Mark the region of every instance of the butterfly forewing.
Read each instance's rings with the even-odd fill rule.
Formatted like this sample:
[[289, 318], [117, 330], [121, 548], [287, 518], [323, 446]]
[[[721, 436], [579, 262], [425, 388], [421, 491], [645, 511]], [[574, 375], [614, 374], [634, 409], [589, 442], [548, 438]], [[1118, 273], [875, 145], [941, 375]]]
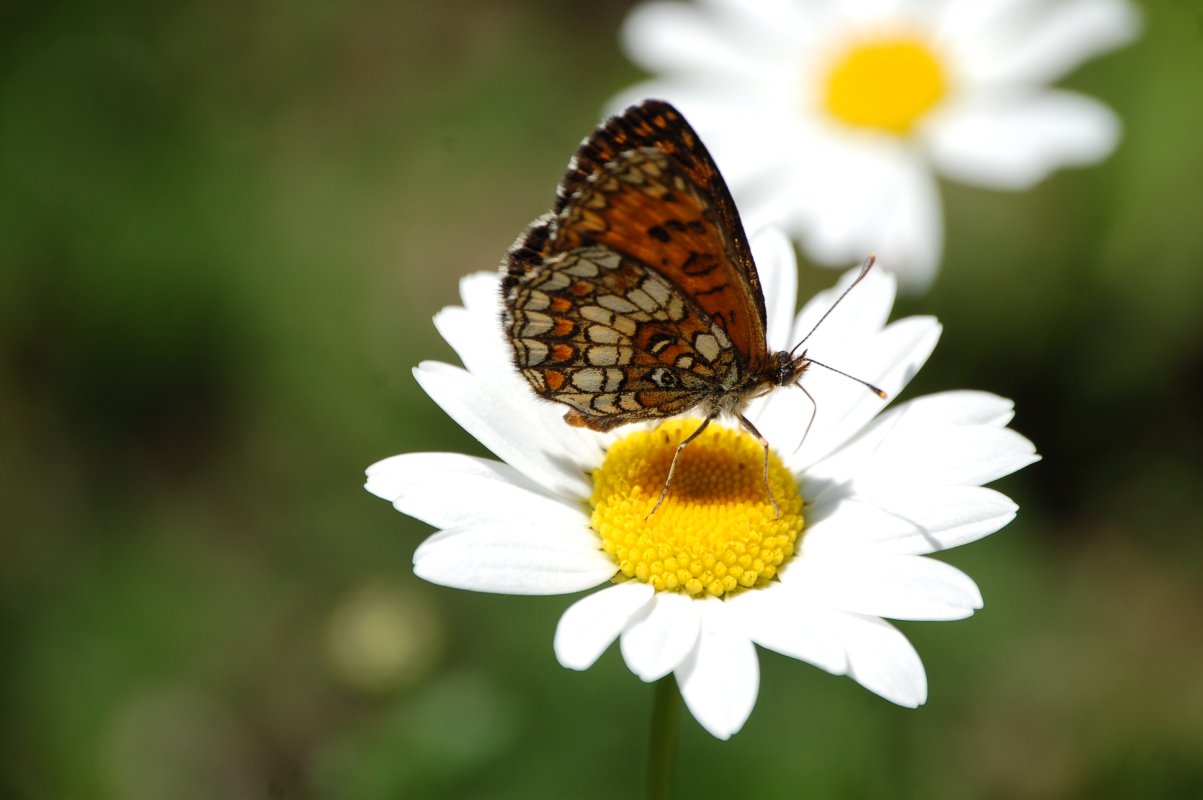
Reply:
[[[762, 302], [760, 291], [752, 291], [745, 272], [738, 270], [735, 251], [723, 230], [711, 201], [663, 152], [647, 148], [619, 155], [607, 172], [599, 173], [576, 193], [576, 201], [563, 208], [554, 225], [554, 248], [567, 252], [589, 243], [601, 244], [630, 257], [652, 269], [679, 288], [681, 292], [726, 331], [740, 353], [752, 359], [754, 369], [766, 353]], [[745, 266], [755, 272], [750, 260]]]
[[[605, 219], [616, 248], [663, 272], [713, 317], [716, 313], [739, 350], [756, 358], [766, 349], [763, 333], [766, 315], [760, 283], [735, 204], [717, 166], [692, 127], [671, 104], [650, 99], [605, 122], [580, 145], [559, 188], [554, 213], [557, 219], [551, 246], [561, 250], [577, 246], [572, 235], [575, 219], [585, 218], [587, 227], [579, 232], [587, 237], [599, 218]], [[659, 155], [657, 159], [633, 157], [640, 152]], [[702, 261], [718, 262], [718, 267], [710, 271]], [[676, 254], [662, 265], [658, 258]], [[719, 293], [713, 290], [723, 285], [730, 287]]]
[[756, 272], [733, 201], [716, 167], [695, 133], [670, 105], [650, 100], [607, 122], [581, 145], [561, 185], [553, 213], [537, 220], [511, 249], [504, 270], [505, 325], [518, 367], [537, 394], [569, 405], [568, 422], [605, 430], [632, 421], [672, 416], [745, 385], [747, 377], [765, 374], [769, 357], [765, 340], [765, 307]]

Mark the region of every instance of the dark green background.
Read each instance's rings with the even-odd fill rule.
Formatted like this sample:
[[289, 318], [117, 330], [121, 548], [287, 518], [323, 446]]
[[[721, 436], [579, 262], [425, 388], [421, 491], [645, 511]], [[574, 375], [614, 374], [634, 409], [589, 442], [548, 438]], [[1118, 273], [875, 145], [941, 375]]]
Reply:
[[[402, 450], [482, 451], [420, 392], [408, 370], [422, 358], [453, 359], [429, 318], [456, 298], [460, 275], [494, 267], [516, 233], [547, 207], [566, 160], [610, 94], [640, 77], [615, 44], [626, 3], [308, 3], [68, 3], [7, 6], [0, 14], [0, 510], [5, 548], [0, 561], [0, 796], [18, 798], [615, 798], [638, 794], [651, 693], [610, 653], [583, 675], [559, 668], [550, 649], [554, 624], [570, 598], [500, 598], [436, 588], [412, 577], [409, 558], [428, 530], [362, 491], [363, 468]], [[1146, 34], [1136, 46], [1086, 65], [1065, 82], [1111, 104], [1127, 124], [1122, 147], [1102, 167], [1059, 173], [1029, 194], [1007, 194], [945, 184], [947, 259], [933, 291], [898, 308], [940, 316], [944, 340], [908, 395], [960, 386], [987, 389], [1017, 400], [1016, 428], [1034, 439], [1046, 460], [999, 484], [1023, 509], [1004, 532], [944, 557], [979, 580], [987, 607], [967, 622], [901, 624], [927, 663], [931, 700], [921, 711], [900, 710], [842, 678], [763, 652], [760, 702], [743, 732], [721, 744], [684, 719], [679, 797], [1177, 797], [1203, 794], [1203, 178], [1203, 13], [1195, 2], [1147, 2]], [[802, 295], [830, 284], [835, 273], [803, 265]]]

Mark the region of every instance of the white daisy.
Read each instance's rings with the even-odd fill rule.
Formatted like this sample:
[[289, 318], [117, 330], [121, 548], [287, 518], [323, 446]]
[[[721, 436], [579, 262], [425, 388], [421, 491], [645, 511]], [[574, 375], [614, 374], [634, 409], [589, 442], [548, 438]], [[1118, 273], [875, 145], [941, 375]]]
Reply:
[[1141, 26], [1137, 9], [1125, 0], [703, 0], [696, 2], [649, 2], [634, 8], [622, 33], [630, 59], [659, 76], [625, 91], [612, 101], [616, 110], [642, 97], [662, 97], [677, 105], [706, 140], [752, 229], [766, 223], [783, 225], [818, 263], [843, 265], [876, 251], [909, 290], [925, 289], [936, 273], [943, 245], [940, 200], [933, 171], [958, 181], [999, 189], [1026, 190], [1058, 167], [1088, 164], [1104, 159], [1117, 144], [1121, 123], [1107, 107], [1077, 92], [1046, 88], [1088, 58], [1133, 40]]
[[[498, 276], [478, 273], [461, 281], [463, 305], [438, 313], [435, 323], [466, 368], [426, 361], [414, 371], [419, 383], [448, 414], [502, 460], [496, 461], [448, 452], [397, 455], [369, 467], [367, 489], [438, 530], [415, 551], [415, 574], [440, 585], [505, 594], [563, 594], [602, 587], [566, 609], [555, 634], [554, 651], [563, 666], [586, 670], [617, 638], [627, 666], [645, 682], [673, 673], [690, 711], [711, 734], [725, 739], [740, 729], [750, 714], [760, 688], [756, 644], [852, 679], [890, 701], [913, 708], [926, 700], [923, 664], [909, 642], [884, 619], [939, 620], [966, 618], [983, 603], [975, 583], [961, 571], [923, 556], [991, 534], [1015, 517], [1015, 503], [982, 485], [1037, 460], [1032, 443], [1008, 428], [1013, 404], [988, 393], [960, 391], [921, 397], [883, 411], [884, 402], [849, 379], [815, 368], [803, 380], [819, 406], [812, 430], [797, 448], [812, 408], [801, 392], [783, 388], [753, 403], [746, 414], [775, 447], [770, 483], [782, 512], [775, 516], [763, 486], [761, 445], [741, 429], [715, 425], [685, 450], [669, 497], [649, 520], [644, 519], [661, 487], [675, 444], [698, 423], [676, 419], [657, 426], [631, 425], [606, 435], [565, 425], [562, 406], [537, 399], [513, 368], [500, 328]], [[874, 271], [849, 295], [807, 343], [811, 356], [871, 381], [895, 396], [929, 357], [941, 332], [934, 318], [912, 317], [886, 324], [896, 288], [892, 275]], [[785, 234], [769, 230], [752, 243], [769, 306], [769, 345], [784, 350], [810, 328], [857, 271], [849, 274], [794, 315], [795, 263]]]

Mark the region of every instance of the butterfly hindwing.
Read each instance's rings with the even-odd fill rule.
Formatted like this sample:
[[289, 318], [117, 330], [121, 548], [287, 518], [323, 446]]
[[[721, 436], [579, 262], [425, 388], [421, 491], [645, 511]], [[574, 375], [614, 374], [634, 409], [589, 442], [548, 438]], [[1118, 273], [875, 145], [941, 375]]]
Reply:
[[511, 290], [506, 332], [513, 346], [516, 366], [539, 396], [565, 403], [578, 412], [569, 421], [602, 430], [639, 420], [658, 418], [686, 411], [703, 401], [739, 369], [724, 330], [712, 322], [662, 277], [614, 250], [593, 246], [552, 257], [517, 281]]

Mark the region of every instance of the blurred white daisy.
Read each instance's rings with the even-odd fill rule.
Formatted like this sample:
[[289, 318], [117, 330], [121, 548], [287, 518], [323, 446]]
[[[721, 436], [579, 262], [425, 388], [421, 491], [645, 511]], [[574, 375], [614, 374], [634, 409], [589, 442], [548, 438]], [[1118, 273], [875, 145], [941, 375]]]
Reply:
[[622, 34], [629, 58], [657, 76], [622, 93], [612, 101], [616, 110], [642, 97], [661, 97], [678, 105], [705, 140], [731, 187], [751, 231], [764, 224], [782, 224], [820, 264], [844, 265], [872, 251], [898, 273], [904, 289], [921, 290], [930, 283], [940, 263], [943, 244], [942, 216], [934, 171], [954, 180], [999, 189], [1026, 190], [1057, 168], [1094, 163], [1106, 157], [1117, 144], [1121, 123], [1107, 107], [1077, 92], [1046, 88], [1088, 58], [1133, 40], [1141, 25], [1137, 9], [1126, 0], [699, 0], [695, 3], [647, 2], [633, 9]]
[[[984, 537], [1007, 524], [1017, 512], [1014, 502], [982, 485], [1038, 459], [1031, 442], [1008, 428], [1013, 404], [988, 393], [960, 391], [921, 397], [882, 412], [884, 402], [848, 378], [813, 368], [803, 380], [819, 406], [813, 428], [797, 448], [812, 408], [801, 392], [782, 389], [753, 403], [746, 414], [775, 447], [770, 480], [782, 513], [775, 517], [762, 481], [762, 448], [742, 430], [715, 425], [684, 451], [669, 497], [650, 519], [645, 518], [664, 481], [674, 447], [698, 422], [678, 419], [601, 434], [564, 424], [562, 406], [537, 399], [514, 369], [500, 329], [498, 276], [479, 273], [460, 284], [464, 305], [440, 311], [434, 322], [466, 367], [425, 361], [414, 372], [420, 384], [449, 415], [502, 461], [451, 453], [413, 453], [388, 458], [368, 468], [367, 490], [438, 529], [413, 556], [416, 575], [445, 586], [505, 594], [561, 594], [600, 588], [566, 609], [554, 637], [555, 654], [563, 666], [586, 670], [617, 638], [627, 666], [645, 682], [674, 674], [689, 710], [712, 735], [725, 739], [740, 729], [753, 709], [759, 686], [757, 644], [852, 679], [892, 702], [914, 708], [927, 699], [926, 677], [919, 657], [903, 635], [883, 619], [942, 620], [965, 618], [982, 605], [979, 591], [968, 575], [924, 555]], [[927, 316], [886, 323], [896, 291], [893, 276], [875, 271], [836, 309], [808, 342], [809, 353], [897, 394], [927, 359], [939, 337], [940, 325]], [[793, 314], [796, 279], [793, 251], [783, 233], [768, 230], [753, 242], [769, 307], [769, 345], [784, 350], [809, 329], [858, 270]]]

